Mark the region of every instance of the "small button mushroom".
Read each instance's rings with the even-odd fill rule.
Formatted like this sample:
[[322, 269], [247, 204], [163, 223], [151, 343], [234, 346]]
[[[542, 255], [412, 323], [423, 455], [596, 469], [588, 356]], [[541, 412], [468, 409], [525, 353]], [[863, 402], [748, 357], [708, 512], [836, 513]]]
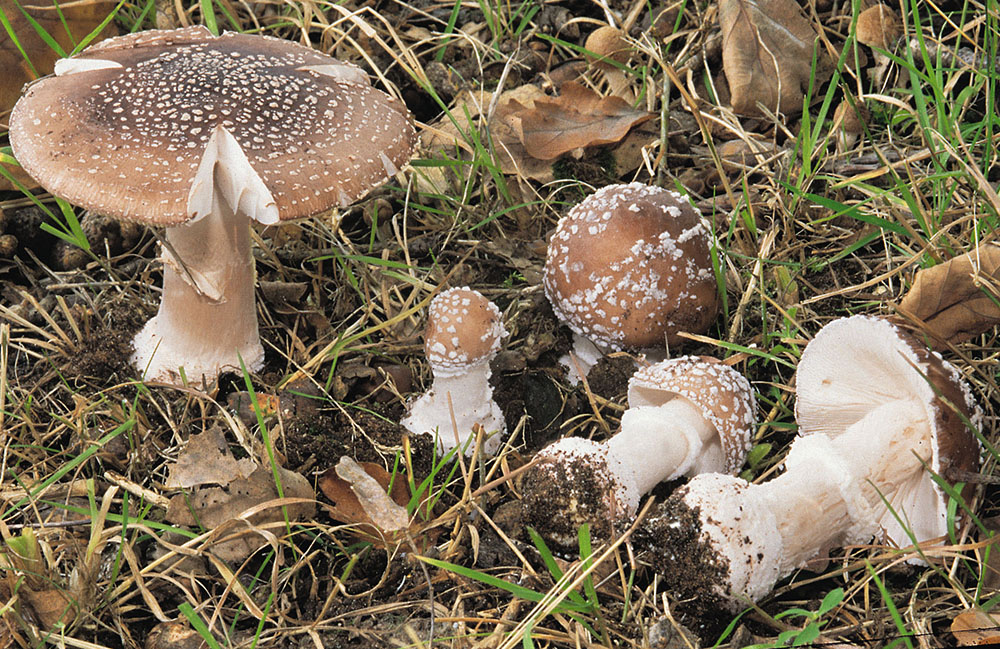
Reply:
[[495, 454], [506, 431], [503, 415], [492, 397], [490, 362], [500, 348], [501, 342], [507, 335], [499, 309], [477, 291], [464, 287], [443, 291], [433, 299], [430, 306], [424, 340], [425, 352], [434, 377], [430, 390], [412, 403], [401, 425], [413, 434], [433, 434], [437, 440], [438, 450], [444, 453], [458, 446], [469, 456], [474, 450], [475, 427], [480, 426], [488, 433], [482, 451], [489, 456]]
[[604, 25], [591, 32], [585, 43], [584, 48], [588, 53], [587, 58], [589, 63], [595, 68], [601, 72], [608, 84], [609, 95], [623, 98], [630, 102], [633, 100], [633, 94], [629, 88], [630, 81], [627, 74], [620, 66], [628, 62], [633, 48], [629, 43], [625, 34], [619, 29], [610, 25]]
[[891, 50], [902, 34], [899, 18], [891, 8], [883, 4], [877, 4], [862, 11], [858, 16], [856, 31], [857, 41], [875, 49], [874, 56], [876, 64], [871, 73], [872, 80], [877, 86], [881, 84], [891, 60], [881, 50]]
[[[804, 351], [798, 368], [796, 414], [801, 432], [786, 457], [784, 474], [757, 486], [736, 478], [708, 474], [696, 476], [651, 513], [636, 532], [636, 545], [649, 551], [652, 563], [677, 596], [696, 597], [705, 605], [736, 609], [771, 592], [776, 582], [796, 569], [823, 564], [830, 548], [870, 541], [874, 537], [902, 547], [911, 545], [911, 537], [922, 543], [943, 537], [948, 533], [947, 497], [924, 466], [948, 481], [953, 470], [975, 471], [980, 463], [976, 435], [964, 423], [980, 427], [983, 415], [957, 370], [892, 323], [882, 318], [856, 316], [832, 322], [819, 332]], [[895, 516], [907, 522], [905, 531]]]
[[545, 293], [556, 315], [574, 332], [575, 352], [585, 373], [605, 350], [655, 350], [662, 358], [664, 340], [672, 346], [681, 343], [680, 332], [704, 333], [716, 317], [718, 305], [717, 287], [711, 263], [709, 230], [703, 218], [688, 201], [676, 192], [639, 183], [605, 186], [571, 209], [559, 222], [549, 244], [543, 279]]
[[56, 74], [30, 84], [10, 116], [10, 138], [14, 153], [26, 171], [51, 193], [99, 214], [166, 227], [163, 291], [158, 312], [135, 337], [133, 363], [146, 379], [179, 382], [181, 370], [196, 385], [203, 376], [211, 381], [224, 368], [260, 370], [265, 359], [257, 324], [249, 223], [269, 224], [309, 216], [352, 202], [393, 175], [411, 158], [416, 138], [405, 107], [369, 85], [362, 70], [304, 46], [276, 38], [230, 33], [214, 36], [206, 27], [199, 26], [174, 30], [141, 32], [106, 40], [56, 63]]
[[663, 481], [707, 471], [734, 473], [742, 466], [749, 444], [755, 411], [753, 393], [747, 380], [734, 369], [712, 358], [687, 356], [667, 360], [641, 369], [630, 379], [628, 395], [629, 408], [623, 413], [620, 431], [602, 444], [579, 438], [565, 438], [538, 452], [540, 462], [530, 469], [525, 479], [525, 510], [530, 523], [545, 537], [564, 547], [575, 546], [579, 526], [589, 522], [596, 535], [610, 539], [635, 514], [642, 496]]
[[870, 117], [868, 109], [858, 100], [851, 101], [845, 97], [835, 111], [831, 128], [836, 134], [836, 151], [838, 155], [850, 150], [854, 147], [858, 139], [864, 132], [865, 125]]

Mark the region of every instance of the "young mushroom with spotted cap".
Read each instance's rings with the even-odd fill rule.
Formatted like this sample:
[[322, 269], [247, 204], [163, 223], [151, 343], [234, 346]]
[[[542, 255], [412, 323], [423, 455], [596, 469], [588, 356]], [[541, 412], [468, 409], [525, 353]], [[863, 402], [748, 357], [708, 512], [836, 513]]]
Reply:
[[507, 335], [499, 309], [477, 291], [465, 287], [445, 290], [431, 301], [424, 338], [424, 349], [434, 378], [431, 389], [412, 403], [401, 425], [411, 433], [435, 435], [439, 452], [446, 453], [457, 446], [470, 456], [475, 448], [476, 426], [482, 427], [487, 434], [483, 447], [483, 454], [492, 455], [497, 451], [506, 429], [503, 415], [492, 397], [490, 362], [499, 350], [502, 341]]
[[404, 106], [369, 85], [362, 70], [300, 45], [276, 38], [229, 33], [217, 37], [201, 26], [175, 30], [143, 32], [106, 40], [56, 64], [56, 74], [31, 84], [10, 115], [10, 140], [18, 161], [45, 189], [75, 204], [97, 213], [167, 227], [164, 253], [164, 286], [159, 311], [135, 338], [132, 361], [148, 380], [179, 381], [181, 367], [189, 380], [212, 379], [224, 368], [259, 370], [265, 359], [257, 328], [249, 222], [273, 224], [349, 204], [393, 175], [411, 158], [416, 135]]
[[524, 503], [528, 521], [545, 537], [564, 547], [575, 546], [579, 526], [588, 522], [597, 536], [611, 539], [635, 514], [641, 498], [660, 482], [710, 471], [734, 473], [742, 466], [749, 446], [756, 405], [750, 384], [739, 372], [713, 358], [686, 356], [664, 361], [638, 370], [629, 383], [628, 408], [621, 417], [621, 431], [602, 443], [580, 438], [564, 438], [538, 452], [539, 462], [526, 473]]
[[639, 183], [608, 185], [582, 201], [561, 218], [549, 244], [543, 279], [545, 293], [556, 315], [574, 332], [574, 354], [585, 373], [606, 350], [655, 350], [662, 358], [664, 342], [672, 346], [681, 343], [680, 332], [704, 333], [716, 317], [718, 305], [717, 287], [711, 263], [709, 230], [703, 218], [686, 199], [676, 192]]
[[975, 434], [966, 424], [979, 428], [983, 415], [958, 371], [889, 320], [856, 315], [830, 323], [807, 345], [800, 360], [796, 383], [796, 413], [800, 434], [788, 452], [783, 475], [757, 486], [734, 477], [711, 474], [697, 476], [651, 513], [636, 532], [636, 545], [647, 550], [669, 588], [682, 598], [696, 597], [701, 605], [736, 609], [769, 593], [777, 581], [799, 567], [822, 565], [830, 548], [878, 540], [902, 547], [932, 541], [948, 534], [948, 498], [931, 476], [930, 471], [951, 483], [978, 469], [979, 450]]

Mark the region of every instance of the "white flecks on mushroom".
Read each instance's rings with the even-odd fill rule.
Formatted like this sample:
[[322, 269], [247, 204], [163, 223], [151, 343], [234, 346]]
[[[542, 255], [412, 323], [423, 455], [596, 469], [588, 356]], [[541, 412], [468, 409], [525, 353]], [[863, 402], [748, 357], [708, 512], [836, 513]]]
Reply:
[[467, 456], [473, 454], [476, 427], [481, 427], [487, 435], [483, 447], [483, 454], [492, 455], [498, 450], [506, 429], [502, 413], [492, 397], [490, 361], [495, 355], [507, 334], [498, 308], [478, 292], [467, 287], [442, 291], [431, 302], [424, 339], [425, 352], [434, 377], [430, 390], [412, 403], [401, 425], [410, 432], [417, 434], [433, 434], [436, 438], [439, 451], [445, 453], [459, 446]]
[[672, 345], [680, 343], [679, 332], [704, 332], [715, 318], [718, 302], [710, 255], [709, 230], [691, 204], [676, 192], [639, 183], [605, 186], [576, 206], [561, 219], [550, 241], [543, 280], [545, 292], [557, 316], [571, 328], [577, 338], [590, 339], [599, 350], [662, 348], [665, 339]]
[[[33, 82], [11, 113], [10, 138], [16, 156], [27, 172], [52, 193], [93, 212], [168, 227], [163, 301], [157, 315], [136, 339], [135, 363], [149, 379], [178, 381], [179, 367], [196, 383], [201, 376], [212, 378], [224, 367], [239, 368], [240, 359], [251, 371], [262, 367], [263, 353], [257, 333], [249, 233], [248, 220], [272, 223], [308, 216], [348, 204], [381, 183], [411, 158], [416, 136], [404, 107], [369, 85], [363, 71], [303, 46], [276, 38], [231, 33], [215, 36], [201, 26], [175, 30], [141, 32], [106, 40], [57, 64], [58, 75]], [[174, 228], [195, 219], [196, 225]]]
[[[581, 443], [575, 438], [562, 439], [537, 454], [541, 461], [530, 470], [525, 482], [525, 506], [532, 524], [545, 536], [563, 546], [574, 545], [577, 530], [581, 524], [608, 520], [613, 521], [612, 529], [619, 529], [637, 510], [641, 497], [663, 481], [708, 471], [734, 473], [742, 466], [750, 441], [756, 405], [749, 382], [732, 368], [712, 358], [687, 356], [668, 360], [640, 369], [629, 382], [629, 407], [622, 415], [620, 431], [603, 443]], [[584, 475], [592, 478], [587, 497], [594, 501], [585, 507], [579, 503], [582, 496], [574, 482]], [[555, 502], [555, 514], [537, 515], [552, 509]]]

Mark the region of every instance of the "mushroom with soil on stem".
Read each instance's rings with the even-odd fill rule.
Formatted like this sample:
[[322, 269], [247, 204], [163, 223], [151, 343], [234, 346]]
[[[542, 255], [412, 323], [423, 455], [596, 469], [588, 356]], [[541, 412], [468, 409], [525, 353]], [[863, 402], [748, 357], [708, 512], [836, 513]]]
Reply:
[[[717, 286], [712, 264], [710, 235], [707, 223], [686, 198], [673, 191], [640, 183], [609, 185], [590, 195], [561, 218], [549, 244], [543, 279], [544, 291], [557, 317], [574, 332], [574, 351], [584, 375], [606, 350], [650, 351], [655, 358], [664, 356], [664, 341], [671, 346], [681, 343], [680, 332], [703, 333], [715, 319], [718, 307]], [[573, 372], [575, 364], [566, 363]]]
[[680, 598], [697, 597], [698, 606], [736, 609], [769, 593], [777, 581], [798, 568], [823, 563], [830, 548], [867, 542], [874, 537], [901, 547], [933, 541], [949, 533], [948, 497], [934, 480], [932, 473], [947, 481], [962, 479], [979, 466], [979, 446], [973, 429], [982, 424], [982, 414], [960, 372], [892, 322], [878, 317], [856, 316], [831, 322], [805, 348], [798, 368], [796, 414], [801, 432], [787, 455], [783, 475], [761, 484], [750, 484], [738, 478], [713, 474], [698, 475], [650, 513], [635, 534], [636, 544], [647, 550], [653, 565]]
[[661, 482], [708, 471], [735, 473], [742, 465], [749, 447], [756, 405], [749, 382], [739, 372], [711, 357], [683, 356], [639, 369], [629, 382], [628, 409], [622, 414], [620, 431], [602, 443], [580, 438], [563, 438], [536, 454], [538, 461], [524, 477], [524, 506], [527, 520], [546, 538], [564, 547], [574, 546], [580, 525], [588, 522], [596, 535], [611, 539], [636, 513], [641, 497]]
[[18, 161], [44, 188], [72, 203], [101, 214], [166, 227], [163, 257], [163, 292], [158, 312], [135, 337], [132, 362], [147, 380], [180, 381], [182, 371], [190, 381], [211, 380], [225, 368], [260, 370], [265, 362], [256, 313], [249, 223], [275, 224], [347, 205], [398, 172], [415, 150], [415, 133], [404, 106], [369, 85], [362, 70], [303, 46], [277, 38], [230, 33], [215, 36], [203, 26], [165, 31], [148, 31], [106, 40], [56, 64], [56, 74], [32, 83], [12, 111], [9, 138]]
[[439, 452], [446, 453], [457, 446], [470, 456], [476, 448], [474, 442], [477, 426], [487, 433], [483, 447], [483, 454], [493, 455], [499, 447], [506, 429], [503, 416], [492, 396], [490, 363], [507, 334], [498, 308], [477, 291], [465, 287], [444, 290], [431, 301], [424, 339], [425, 353], [434, 377], [430, 390], [412, 403], [401, 425], [411, 433], [435, 435]]

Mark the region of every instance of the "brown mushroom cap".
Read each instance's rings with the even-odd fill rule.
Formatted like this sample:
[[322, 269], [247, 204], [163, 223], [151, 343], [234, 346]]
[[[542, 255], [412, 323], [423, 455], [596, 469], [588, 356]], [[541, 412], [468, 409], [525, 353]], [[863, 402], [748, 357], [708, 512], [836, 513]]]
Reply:
[[704, 332], [715, 318], [718, 306], [717, 290], [710, 257], [708, 231], [703, 220], [687, 200], [675, 192], [638, 183], [606, 186], [575, 206], [560, 221], [549, 245], [544, 276], [544, 290], [556, 314], [576, 333], [606, 347], [639, 349], [662, 345], [665, 335], [670, 344], [679, 343], [678, 331]]
[[861, 12], [858, 16], [856, 31], [857, 40], [863, 44], [882, 49], [890, 49], [902, 33], [898, 18], [895, 12], [884, 4], [877, 4]]
[[621, 30], [611, 25], [604, 25], [592, 31], [586, 40], [584, 48], [594, 56], [588, 54], [587, 58], [590, 63], [599, 69], [606, 70], [615, 68], [612, 62], [622, 64], [628, 61], [632, 48]]
[[60, 63], [56, 74], [33, 83], [15, 107], [10, 119], [10, 139], [18, 160], [33, 177], [55, 195], [100, 214], [173, 226], [195, 217], [189, 204], [200, 163], [216, 131], [227, 130], [270, 195], [267, 222], [308, 216], [337, 205], [346, 205], [394, 174], [410, 158], [416, 139], [404, 106], [368, 85], [361, 70], [298, 44], [275, 38], [231, 33], [215, 36], [201, 26], [175, 30], [143, 32], [104, 41]]
[[725, 473], [735, 473], [742, 467], [751, 444], [752, 428], [755, 416], [755, 402], [752, 389], [747, 379], [737, 371], [714, 358], [702, 356], [685, 356], [671, 359], [639, 369], [629, 381], [628, 402], [630, 408], [641, 406], [658, 406], [678, 397], [685, 398], [696, 406], [717, 431], [726, 460]]
[[499, 308], [478, 292], [467, 287], [449, 289], [438, 294], [431, 302], [425, 334], [425, 353], [436, 376], [465, 371], [470, 367], [489, 360], [498, 349], [506, 333]]

